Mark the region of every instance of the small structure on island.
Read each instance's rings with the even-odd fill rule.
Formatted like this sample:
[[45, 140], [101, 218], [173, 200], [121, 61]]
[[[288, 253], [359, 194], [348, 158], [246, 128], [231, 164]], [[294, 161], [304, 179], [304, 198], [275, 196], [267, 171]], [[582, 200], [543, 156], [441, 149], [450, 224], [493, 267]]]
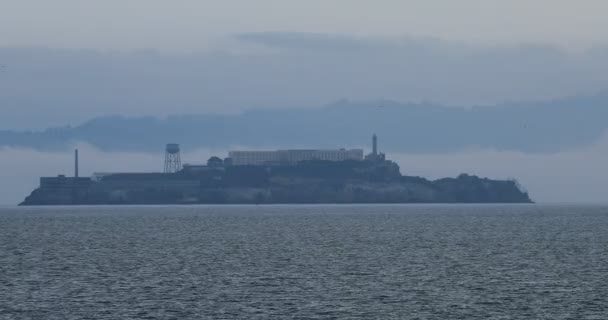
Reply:
[[75, 165], [74, 172], [74, 177], [77, 178], [79, 177], [79, 156], [78, 149], [75, 149], [74, 152], [74, 167]]
[[384, 153], [380, 153], [378, 150], [378, 138], [376, 134], [373, 134], [372, 139], [372, 153], [366, 155], [365, 160], [370, 161], [377, 162], [381, 162], [386, 160], [386, 156]]
[[179, 144], [171, 143], [166, 145], [165, 154], [164, 173], [176, 173], [182, 169], [181, 160], [180, 149]]

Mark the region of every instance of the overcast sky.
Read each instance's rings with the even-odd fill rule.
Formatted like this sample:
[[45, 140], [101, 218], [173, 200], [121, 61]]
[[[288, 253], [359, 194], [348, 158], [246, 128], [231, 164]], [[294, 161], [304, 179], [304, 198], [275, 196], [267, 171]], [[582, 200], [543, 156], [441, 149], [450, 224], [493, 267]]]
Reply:
[[304, 1], [276, 0], [230, 0], [224, 1], [192, 0], [112, 0], [94, 1], [72, 0], [0, 0], [0, 46], [28, 45], [70, 48], [123, 49], [151, 48], [173, 51], [189, 51], [207, 48], [227, 35], [236, 33], [278, 31], [329, 33], [375, 36], [405, 36], [432, 37], [478, 44], [549, 43], [575, 49], [606, 44], [608, 37], [607, 1], [603, 0], [353, 0], [308, 0]]
[[[558, 97], [605, 92], [608, 88], [608, 0], [408, 0], [172, 0], [0, 0], [0, 129], [25, 130], [80, 123], [96, 116], [115, 114], [131, 116], [200, 113], [230, 113], [259, 108], [318, 107], [338, 99], [366, 100], [389, 99], [404, 102], [430, 101], [448, 105], [490, 105], [508, 101], [551, 100]], [[605, 201], [607, 144], [605, 139], [590, 147], [551, 154], [527, 154], [487, 150], [421, 154], [388, 155], [403, 165], [403, 174], [417, 174], [433, 178], [467, 172], [496, 178], [515, 177], [523, 182], [538, 201]], [[0, 203], [16, 203], [36, 185], [38, 175], [53, 175], [70, 166], [70, 153], [60, 154], [0, 147]], [[92, 160], [84, 171], [155, 169], [159, 155], [137, 154], [108, 154], [89, 149]]]

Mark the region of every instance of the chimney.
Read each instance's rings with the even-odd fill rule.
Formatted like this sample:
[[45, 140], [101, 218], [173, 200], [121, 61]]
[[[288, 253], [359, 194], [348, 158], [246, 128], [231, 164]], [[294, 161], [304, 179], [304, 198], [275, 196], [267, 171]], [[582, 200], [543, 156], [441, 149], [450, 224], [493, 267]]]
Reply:
[[79, 158], [78, 149], [75, 149], [74, 158], [75, 163], [74, 161], [75, 168], [74, 169], [74, 174], [75, 178], [78, 178], [79, 176]]

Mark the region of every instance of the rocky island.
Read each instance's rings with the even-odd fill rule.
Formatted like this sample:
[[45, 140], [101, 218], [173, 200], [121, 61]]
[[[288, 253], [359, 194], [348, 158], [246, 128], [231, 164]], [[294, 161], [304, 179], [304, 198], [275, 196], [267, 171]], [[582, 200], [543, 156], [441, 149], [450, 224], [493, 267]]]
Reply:
[[399, 166], [377, 150], [377, 139], [374, 134], [372, 152], [363, 158], [363, 150], [289, 150], [267, 151], [232, 151], [227, 158], [211, 157], [205, 165], [181, 165], [179, 147], [176, 143], [167, 145], [165, 159], [165, 169], [163, 173], [116, 173], [96, 174], [92, 177], [78, 177], [77, 151], [74, 177], [42, 177], [39, 186], [20, 205], [99, 205], [122, 204], [342, 204], [369, 203], [532, 203], [529, 195], [513, 180], [495, 180], [464, 174], [454, 178], [447, 178], [431, 181], [424, 178], [401, 175]]

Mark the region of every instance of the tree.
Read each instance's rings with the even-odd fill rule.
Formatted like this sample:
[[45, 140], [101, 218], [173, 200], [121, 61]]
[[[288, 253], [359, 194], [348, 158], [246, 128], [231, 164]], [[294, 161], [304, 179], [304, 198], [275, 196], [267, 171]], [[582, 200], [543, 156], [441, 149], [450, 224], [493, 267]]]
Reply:
[[207, 162], [207, 165], [210, 167], [219, 167], [223, 166], [223, 160], [220, 158], [216, 156], [211, 156]]

